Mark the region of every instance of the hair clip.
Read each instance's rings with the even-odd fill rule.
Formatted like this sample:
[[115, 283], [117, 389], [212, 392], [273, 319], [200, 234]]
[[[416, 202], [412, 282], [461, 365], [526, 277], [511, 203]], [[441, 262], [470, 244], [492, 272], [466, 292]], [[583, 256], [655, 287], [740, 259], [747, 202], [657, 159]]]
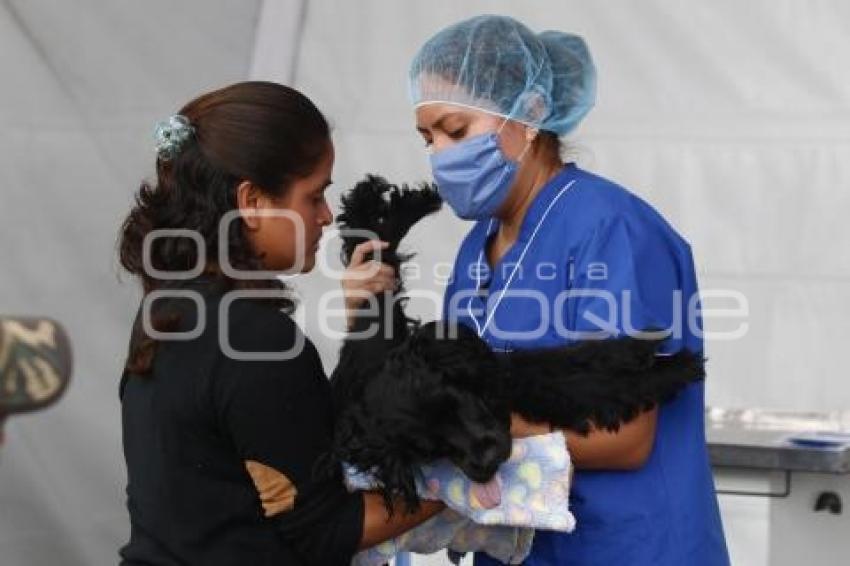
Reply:
[[155, 146], [157, 153], [159, 159], [166, 161], [173, 159], [184, 145], [186, 141], [190, 139], [195, 130], [187, 118], [182, 115], [178, 114], [170, 117], [166, 120], [157, 123], [154, 132]]

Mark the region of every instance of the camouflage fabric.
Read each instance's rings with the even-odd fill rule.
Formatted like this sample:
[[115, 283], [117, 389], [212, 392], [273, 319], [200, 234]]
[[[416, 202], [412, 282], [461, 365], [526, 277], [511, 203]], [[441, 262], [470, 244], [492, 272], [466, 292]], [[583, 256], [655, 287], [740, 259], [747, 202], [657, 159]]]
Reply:
[[0, 316], [0, 418], [8, 415], [36, 410], [55, 402], [65, 391], [71, 374], [72, 362], [70, 344], [67, 336], [57, 322], [48, 319]]

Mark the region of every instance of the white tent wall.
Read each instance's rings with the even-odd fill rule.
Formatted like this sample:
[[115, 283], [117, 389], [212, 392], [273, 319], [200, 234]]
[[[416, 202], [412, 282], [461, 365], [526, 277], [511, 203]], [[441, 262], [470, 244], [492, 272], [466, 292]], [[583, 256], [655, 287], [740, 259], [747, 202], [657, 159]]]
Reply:
[[[694, 246], [703, 291], [739, 290], [748, 301], [747, 332], [740, 340], [709, 339], [708, 402], [715, 405], [827, 411], [849, 407], [850, 385], [839, 377], [841, 340], [849, 335], [850, 227], [841, 221], [850, 210], [846, 181], [850, 164], [850, 83], [848, 68], [850, 5], [839, 0], [768, 0], [696, 2], [467, 1], [313, 0], [200, 0], [132, 2], [128, 0], [0, 0], [0, 189], [5, 200], [0, 205], [0, 312], [48, 314], [68, 324], [76, 346], [75, 381], [62, 403], [46, 412], [10, 420], [0, 458], [0, 563], [4, 566], [87, 566], [113, 563], [128, 530], [124, 500], [117, 379], [138, 294], [131, 284], [118, 285], [113, 251], [117, 228], [141, 177], [151, 172], [151, 124], [200, 91], [251, 75], [290, 83], [309, 95], [334, 123], [337, 154], [334, 195], [370, 171], [408, 182], [428, 178], [428, 168], [406, 95], [406, 65], [420, 43], [441, 26], [474, 14], [489, 12], [512, 14], [536, 29], [571, 29], [587, 38], [599, 70], [599, 104], [569, 142], [580, 164], [618, 181], [653, 202]], [[431, 317], [457, 243], [469, 227], [446, 212], [416, 228], [410, 240], [422, 267], [409, 278], [409, 287], [426, 295], [411, 302], [415, 312]], [[735, 565], [765, 565], [766, 512], [761, 501], [721, 499]], [[323, 269], [296, 282], [304, 297], [302, 312], [314, 312], [322, 292], [337, 288]], [[331, 368], [338, 344], [317, 317], [307, 317], [306, 327]], [[734, 329], [742, 320], [708, 314], [708, 330]], [[708, 297], [707, 308], [728, 306]]]
[[75, 377], [66, 397], [55, 407], [37, 414], [12, 418], [6, 425], [6, 443], [0, 450], [0, 566], [95, 566], [118, 563], [117, 550], [130, 534], [124, 494], [125, 473], [121, 451], [118, 381], [129, 334], [129, 324], [139, 302], [135, 283], [118, 284], [114, 250], [117, 232], [141, 178], [153, 172], [152, 130], [154, 122], [177, 110], [187, 99], [210, 88], [245, 78], [249, 70], [259, 9], [258, 1], [230, 0], [149, 1], [111, 0], [1, 0], [0, 5], [0, 205], [0, 313], [50, 314], [67, 325], [75, 346]]
[[[407, 97], [406, 68], [417, 47], [438, 28], [481, 12], [514, 15], [536, 30], [555, 29], [577, 32], [586, 38], [599, 70], [598, 105], [568, 141], [580, 165], [616, 180], [652, 202], [693, 245], [699, 271], [709, 339], [708, 403], [719, 406], [829, 411], [850, 408], [850, 383], [840, 378], [842, 342], [850, 335], [850, 228], [845, 221], [850, 208], [850, 76], [848, 69], [850, 5], [840, 1], [769, 0], [696, 2], [647, 1], [478, 1], [434, 0], [426, 2], [314, 0], [308, 2], [265, 0], [252, 76], [286, 81], [309, 95], [334, 123], [336, 144], [335, 191], [349, 187], [366, 172], [376, 172], [401, 182], [429, 178], [427, 162]], [[421, 268], [409, 287], [439, 295], [441, 276], [468, 226], [445, 212], [417, 228], [411, 239]], [[734, 564], [756, 566], [766, 563], [767, 507], [762, 500], [720, 497]], [[307, 312], [316, 307], [319, 296], [336, 285], [319, 271], [299, 282]], [[335, 360], [337, 341], [322, 335], [321, 320], [311, 316], [306, 326], [330, 368]], [[430, 300], [415, 297], [410, 306], [427, 317], [435, 310]], [[743, 337], [729, 341], [718, 334], [744, 329]], [[298, 21], [297, 36], [286, 33]]]

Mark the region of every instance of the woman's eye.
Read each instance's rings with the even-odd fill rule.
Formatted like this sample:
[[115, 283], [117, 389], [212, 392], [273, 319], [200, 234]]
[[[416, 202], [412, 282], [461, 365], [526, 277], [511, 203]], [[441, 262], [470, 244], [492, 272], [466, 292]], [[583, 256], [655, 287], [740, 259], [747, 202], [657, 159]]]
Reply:
[[448, 133], [449, 137], [453, 139], [458, 139], [464, 137], [466, 133], [466, 127], [461, 128]]

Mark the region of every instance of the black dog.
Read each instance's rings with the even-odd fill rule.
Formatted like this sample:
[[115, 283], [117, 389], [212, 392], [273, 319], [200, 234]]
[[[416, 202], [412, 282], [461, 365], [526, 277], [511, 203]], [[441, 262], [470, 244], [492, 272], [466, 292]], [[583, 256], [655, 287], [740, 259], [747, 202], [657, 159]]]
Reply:
[[[486, 483], [511, 453], [510, 416], [513, 411], [530, 420], [587, 434], [592, 427], [614, 430], [643, 411], [669, 399], [688, 384], [705, 378], [701, 353], [683, 351], [667, 356], [655, 356], [662, 338], [636, 337], [588, 341], [565, 347], [495, 354], [477, 334], [464, 326], [438, 322], [421, 325], [404, 314], [403, 289], [379, 296], [376, 315], [356, 317], [351, 334], [342, 347], [339, 364], [331, 378], [337, 413], [333, 454], [334, 462], [343, 462], [374, 476], [387, 500], [402, 495], [409, 509], [418, 507], [415, 480], [421, 465], [447, 457], [472, 480]], [[356, 245], [368, 237], [345, 234], [346, 229], [366, 230], [390, 244], [381, 259], [397, 269], [412, 257], [397, 251], [402, 239], [416, 222], [439, 209], [441, 202], [433, 186], [425, 184], [416, 189], [392, 185], [378, 176], [369, 176], [343, 198], [343, 213], [337, 219], [343, 231], [343, 261], [347, 264]]]

